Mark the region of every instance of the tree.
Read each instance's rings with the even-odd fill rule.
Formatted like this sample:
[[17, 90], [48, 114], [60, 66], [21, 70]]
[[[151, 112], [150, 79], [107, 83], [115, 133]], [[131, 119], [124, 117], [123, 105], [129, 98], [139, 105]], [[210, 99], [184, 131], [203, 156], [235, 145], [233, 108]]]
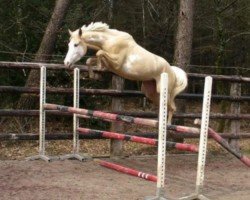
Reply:
[[[123, 155], [123, 143], [124, 142], [113, 139], [111, 139], [110, 142], [110, 156], [113, 157], [118, 157]], [[125, 89], [124, 88], [124, 78], [121, 77], [114, 74], [113, 76], [112, 74], [112, 89], [121, 90]], [[111, 106], [111, 110], [121, 111], [123, 108], [122, 98], [112, 98]], [[114, 14], [116, 14], [114, 11], [114, 2], [113, 0], [109, 0], [108, 3], [109, 3], [108, 8], [109, 6], [108, 15], [108, 20], [110, 24], [113, 24], [114, 22]], [[124, 125], [115, 123], [112, 123], [111, 126], [111, 131], [120, 132], [124, 132]]]
[[[188, 70], [188, 65], [190, 64], [192, 48], [193, 30], [193, 25], [194, 5], [194, 0], [180, 0], [180, 5], [178, 19], [178, 25], [176, 35], [175, 47], [174, 56], [174, 64], [182, 68], [183, 68], [183, 70], [187, 72]], [[179, 105], [177, 107], [179, 112], [185, 112], [185, 103], [179, 101]], [[182, 123], [184, 122], [179, 122]]]
[[194, 4], [194, 0], [180, 0], [180, 5], [178, 19], [178, 25], [176, 35], [175, 47], [174, 56], [174, 63], [178, 66], [182, 67], [185, 71], [188, 71], [188, 64], [190, 64], [191, 55], [192, 49], [193, 27]]
[[[63, 20], [66, 14], [70, 4], [73, 0], [57, 0], [55, 4], [54, 10], [50, 20], [47, 27], [39, 48], [39, 49], [36, 54], [34, 61], [36, 62], [47, 61], [51, 58], [50, 57], [49, 55], [53, 53], [58, 33], [59, 30], [62, 25]], [[31, 87], [38, 86], [40, 81], [39, 77], [39, 73], [37, 73], [37, 70], [31, 70], [25, 85], [27, 87]], [[28, 97], [24, 95], [22, 95], [18, 103], [18, 108], [25, 108], [33, 106], [35, 103], [35, 99], [30, 96]]]

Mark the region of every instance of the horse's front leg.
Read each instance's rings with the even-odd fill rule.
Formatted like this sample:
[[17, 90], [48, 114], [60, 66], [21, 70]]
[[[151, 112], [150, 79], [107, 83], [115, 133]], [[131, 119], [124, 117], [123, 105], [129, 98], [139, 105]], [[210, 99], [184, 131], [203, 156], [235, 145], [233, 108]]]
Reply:
[[97, 66], [97, 69], [101, 69], [105, 67], [105, 63], [102, 62], [100, 58], [101, 57], [95, 57], [91, 58], [88, 58], [86, 62], [86, 65], [90, 67], [93, 66]]
[[92, 78], [94, 78], [93, 66], [96, 66], [97, 64], [97, 58], [89, 58], [86, 60], [86, 64], [88, 67], [89, 77]]
[[101, 59], [100, 60], [104, 62], [106, 67], [114, 70], [118, 70], [121, 66], [121, 58], [120, 56], [116, 54], [112, 54], [102, 50], [99, 50], [96, 54], [97, 57]]
[[88, 58], [86, 62], [86, 64], [88, 67], [89, 76], [90, 78], [94, 78], [95, 76], [94, 72], [93, 71], [93, 66], [97, 66], [97, 69], [101, 69], [105, 66], [102, 66], [102, 64], [100, 58], [96, 57], [91, 57], [93, 58]]

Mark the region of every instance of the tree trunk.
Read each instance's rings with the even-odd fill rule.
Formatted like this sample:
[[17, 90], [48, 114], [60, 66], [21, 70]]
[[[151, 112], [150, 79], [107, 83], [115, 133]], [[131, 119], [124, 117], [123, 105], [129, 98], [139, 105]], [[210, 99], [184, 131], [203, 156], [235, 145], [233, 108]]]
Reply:
[[[123, 156], [123, 141], [114, 139], [111, 139], [110, 142], [110, 157], [112, 157], [114, 158]], [[120, 90], [120, 91], [124, 89], [124, 82], [125, 82], [124, 78], [121, 77], [116, 75], [112, 75], [112, 89]], [[114, 97], [112, 98], [111, 107], [111, 111], [118, 110], [118, 111], [122, 111], [123, 109], [123, 105], [122, 98]], [[115, 20], [114, 15], [115, 14], [116, 14], [114, 7], [114, 0], [110, 0], [108, 7], [109, 5], [108, 18], [109, 24], [114, 25]], [[123, 133], [121, 132], [124, 132], [124, 125], [122, 124], [117, 123], [113, 122], [111, 125], [111, 131]]]
[[[47, 27], [41, 43], [36, 55], [34, 61], [44, 62], [49, 60], [50, 56], [49, 55], [53, 53], [58, 32], [62, 25], [63, 20], [65, 16], [71, 2], [71, 0], [57, 0], [55, 4], [54, 10], [50, 20]], [[17, 108], [21, 109], [25, 108], [27, 109], [33, 107], [37, 104], [38, 105], [37, 101], [38, 100], [31, 96], [28, 96], [24, 94], [20, 97]], [[34, 87], [39, 85], [40, 77], [39, 79], [40, 75], [37, 70], [31, 70], [25, 85], [27, 87]]]
[[[178, 19], [178, 25], [176, 35], [175, 48], [174, 57], [174, 61], [175, 65], [181, 67], [184, 71], [188, 72], [188, 65], [190, 64], [192, 48], [193, 28], [194, 3], [194, 0], [180, 0], [180, 5]], [[185, 104], [184, 100], [179, 100], [177, 103], [177, 112], [185, 112]], [[179, 121], [175, 123], [181, 124], [185, 123], [184, 122], [184, 121]]]
[[180, 4], [178, 20], [178, 25], [176, 35], [175, 49], [174, 56], [174, 63], [178, 66], [182, 68], [186, 71], [188, 71], [187, 67], [190, 62], [191, 56], [192, 47], [193, 29], [193, 24], [194, 4], [194, 0], [180, 0]]
[[[111, 139], [110, 148], [110, 156], [113, 157], [119, 157], [123, 155], [123, 141], [114, 139]], [[120, 77], [116, 75], [112, 75], [112, 89], [121, 90], [125, 89], [124, 88], [124, 78]], [[111, 111], [117, 110], [118, 111], [122, 111], [124, 108], [122, 100], [122, 98], [114, 97], [112, 99], [111, 107]], [[121, 132], [120, 133], [124, 132], [124, 125], [120, 123], [115, 123], [114, 121], [111, 125], [111, 131], [117, 132]]]
[[[215, 61], [216, 70], [216, 74], [218, 75], [222, 75], [223, 73], [223, 68], [222, 68], [224, 64], [225, 54], [226, 40], [227, 40], [226, 36], [225, 29], [223, 22], [222, 10], [224, 6], [223, 7], [223, 3], [221, 0], [218, 0], [214, 1], [216, 21], [216, 31], [217, 45], [217, 57]], [[219, 82], [215, 84], [216, 88], [216, 93], [225, 94], [226, 94], [225, 85], [223, 82]], [[225, 119], [222, 119], [218, 120], [218, 126], [217, 130], [220, 132], [224, 132], [225, 130], [226, 125], [226, 121]], [[220, 112], [222, 113], [226, 113], [229, 108], [229, 104], [225, 101], [221, 101], [220, 106]]]

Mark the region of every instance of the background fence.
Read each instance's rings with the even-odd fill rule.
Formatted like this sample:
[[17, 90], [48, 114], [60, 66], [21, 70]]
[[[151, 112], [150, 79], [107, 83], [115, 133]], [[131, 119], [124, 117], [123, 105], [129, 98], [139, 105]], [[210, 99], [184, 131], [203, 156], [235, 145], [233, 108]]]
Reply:
[[[231, 114], [211, 113], [210, 118], [213, 119], [227, 119], [231, 120], [231, 130], [227, 133], [222, 133], [221, 135], [226, 138], [233, 139], [241, 139], [250, 138], [250, 133], [240, 133], [240, 124], [241, 120], [250, 120], [250, 114], [240, 114], [240, 104], [245, 102], [250, 103], [250, 96], [245, 95], [241, 96], [241, 84], [250, 84], [250, 77], [217, 75], [209, 75], [213, 77], [214, 81], [224, 81], [230, 84], [230, 95], [212, 95], [212, 100], [220, 101], [222, 100], [231, 102]], [[158, 117], [158, 113], [152, 112], [134, 112], [124, 111], [121, 102], [121, 98], [144, 97], [142, 92], [134, 90], [124, 90], [124, 81], [119, 77], [113, 76], [111, 89], [90, 89], [80, 88], [80, 95], [111, 96], [112, 98], [111, 110], [103, 110], [110, 112], [139, 117], [154, 118]], [[0, 62], [0, 69], [39, 69], [43, 65], [47, 67], [47, 69], [55, 70], [60, 69], [71, 70], [60, 64], [40, 63], [30, 63], [8, 62]], [[30, 95], [39, 95], [39, 87], [25, 87], [0, 85], [0, 94], [7, 93], [26, 93]], [[4, 109], [0, 109], [0, 117], [9, 116], [13, 116], [39, 117], [39, 110], [24, 110]], [[39, 136], [35, 133], [31, 134], [5, 133], [0, 133], [0, 140], [37, 140]], [[73, 95], [73, 88], [47, 88], [47, 94], [60, 94]], [[183, 93], [177, 96], [177, 99], [196, 100], [202, 100], [204, 94], [197, 94]], [[192, 119], [201, 117], [201, 113], [175, 113], [174, 118], [187, 118]], [[47, 134], [46, 139], [58, 140], [59, 139], [70, 139], [72, 138], [71, 134], [60, 134]], [[188, 76], [189, 80], [193, 80], [204, 79], [208, 74], [189, 73]], [[71, 114], [58, 112], [59, 111], [46, 111], [50, 115], [67, 115], [71, 116]], [[121, 132], [123, 128], [121, 125], [117, 126], [114, 123], [111, 127], [113, 131], [117, 131]], [[172, 135], [174, 137], [197, 138], [197, 135], [192, 135], [185, 134], [176, 136]], [[75, 65], [83, 72], [87, 72], [88, 70], [87, 66], [81, 65]], [[101, 138], [94, 135], [85, 135], [79, 137], [88, 139]], [[139, 135], [146, 137], [155, 137], [156, 133], [143, 133]], [[107, 71], [94, 68], [94, 72], [99, 73], [111, 73]], [[120, 141], [113, 141], [115, 146], [121, 147]]]

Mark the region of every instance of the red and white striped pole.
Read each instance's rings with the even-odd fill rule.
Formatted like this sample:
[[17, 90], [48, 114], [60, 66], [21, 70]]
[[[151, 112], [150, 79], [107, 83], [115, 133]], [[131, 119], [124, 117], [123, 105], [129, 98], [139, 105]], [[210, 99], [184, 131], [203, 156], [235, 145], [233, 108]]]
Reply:
[[101, 165], [101, 166], [111, 169], [127, 174], [141, 178], [149, 181], [156, 182], [157, 182], [157, 177], [154, 175], [153, 175], [139, 171], [136, 170], [131, 168], [126, 167], [116, 164], [106, 161], [96, 159], [93, 161], [95, 161]]
[[157, 120], [141, 118], [128, 116], [120, 115], [118, 114], [108, 113], [100, 111], [96, 111], [80, 108], [69, 107], [61, 105], [55, 104], [48, 104], [48, 103], [44, 105], [44, 108], [50, 110], [58, 110], [64, 112], [74, 113], [77, 114], [90, 116], [97, 117], [101, 119], [106, 119], [114, 121], [122, 121], [124, 122], [137, 124], [141, 125], [145, 125], [149, 126], [156, 127], [158, 126], [158, 122]]
[[[149, 138], [137, 136], [122, 134], [114, 132], [97, 130], [85, 128], [78, 128], [77, 131], [84, 134], [93, 134], [97, 135], [97, 134], [101, 137], [112, 139], [123, 140], [140, 143], [157, 146], [158, 144], [158, 140], [156, 139]], [[196, 145], [190, 144], [177, 143], [168, 141], [166, 141], [166, 147], [173, 148], [184, 151], [198, 152], [198, 148]]]

